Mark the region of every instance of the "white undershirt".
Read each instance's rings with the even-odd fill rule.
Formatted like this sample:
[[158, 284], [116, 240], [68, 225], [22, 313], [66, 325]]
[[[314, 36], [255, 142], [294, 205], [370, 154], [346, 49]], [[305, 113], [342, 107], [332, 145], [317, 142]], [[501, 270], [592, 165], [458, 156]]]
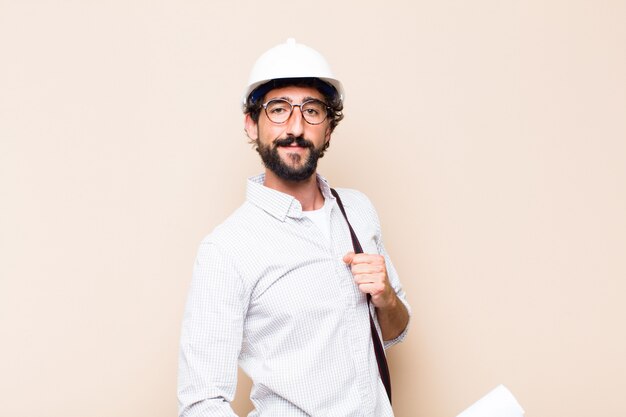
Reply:
[[325, 198], [323, 207], [319, 209], [315, 210], [307, 211], [303, 211], [303, 214], [309, 218], [322, 232], [326, 240], [326, 244], [330, 243], [330, 214], [328, 209], [329, 207]]

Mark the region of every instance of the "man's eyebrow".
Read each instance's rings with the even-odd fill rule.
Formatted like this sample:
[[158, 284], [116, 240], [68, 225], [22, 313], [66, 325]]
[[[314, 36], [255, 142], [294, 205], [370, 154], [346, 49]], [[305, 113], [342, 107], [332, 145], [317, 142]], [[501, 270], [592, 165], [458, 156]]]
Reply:
[[[279, 97], [273, 97], [268, 99], [267, 101], [276, 100], [284, 100], [290, 103], [293, 103], [293, 99], [291, 97], [285, 96], [281, 96]], [[308, 101], [311, 100], [315, 100], [323, 102], [324, 100], [320, 98], [311, 96], [307, 96], [303, 97], [302, 102]]]
[[290, 97], [286, 96], [282, 96], [280, 97], [273, 97], [268, 99], [267, 101], [276, 100], [284, 100], [290, 103], [294, 102], [293, 101]]

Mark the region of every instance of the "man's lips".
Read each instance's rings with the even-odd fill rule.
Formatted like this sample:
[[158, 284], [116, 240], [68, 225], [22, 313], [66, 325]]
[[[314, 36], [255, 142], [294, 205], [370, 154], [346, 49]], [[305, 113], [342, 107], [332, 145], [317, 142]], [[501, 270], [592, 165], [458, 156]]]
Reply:
[[309, 149], [307, 147], [303, 147], [296, 145], [289, 145], [285, 146], [279, 146], [278, 148], [285, 154], [300, 154], [305, 152]]

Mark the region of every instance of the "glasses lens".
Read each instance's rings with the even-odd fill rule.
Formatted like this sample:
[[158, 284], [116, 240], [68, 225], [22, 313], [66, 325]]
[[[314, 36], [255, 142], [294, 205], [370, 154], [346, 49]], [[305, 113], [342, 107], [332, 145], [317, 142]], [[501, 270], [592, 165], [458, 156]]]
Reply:
[[267, 116], [273, 123], [283, 123], [287, 121], [291, 115], [294, 106], [300, 107], [303, 118], [310, 124], [321, 124], [326, 118], [328, 109], [325, 103], [319, 100], [310, 100], [305, 102], [300, 105], [293, 105], [287, 101], [282, 99], [274, 99], [276, 100], [271, 100], [264, 105]]
[[290, 103], [284, 100], [272, 100], [267, 103], [266, 108], [266, 113], [268, 117], [272, 122], [277, 123], [282, 123], [286, 121], [289, 117], [291, 115], [292, 107]]
[[311, 124], [320, 124], [326, 119], [327, 115], [327, 106], [322, 102], [318, 100], [311, 100], [307, 101], [301, 105], [302, 114], [306, 121]]

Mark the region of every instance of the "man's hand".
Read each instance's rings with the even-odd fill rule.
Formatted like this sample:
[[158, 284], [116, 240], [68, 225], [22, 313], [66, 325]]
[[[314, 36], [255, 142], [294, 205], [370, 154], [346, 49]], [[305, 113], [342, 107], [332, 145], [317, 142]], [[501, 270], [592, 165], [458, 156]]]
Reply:
[[384, 256], [376, 254], [357, 254], [350, 252], [344, 256], [343, 261], [350, 266], [355, 282], [359, 287], [360, 291], [371, 294], [371, 300], [375, 307], [382, 309], [393, 308], [397, 302], [397, 298], [394, 290], [389, 283]]
[[350, 252], [344, 256], [343, 261], [350, 266], [355, 281], [361, 292], [371, 294], [371, 301], [376, 308], [378, 321], [382, 332], [383, 340], [391, 340], [399, 336], [406, 327], [409, 319], [408, 311], [404, 305], [398, 298], [394, 290], [389, 281], [384, 257], [377, 254], [357, 254]]

